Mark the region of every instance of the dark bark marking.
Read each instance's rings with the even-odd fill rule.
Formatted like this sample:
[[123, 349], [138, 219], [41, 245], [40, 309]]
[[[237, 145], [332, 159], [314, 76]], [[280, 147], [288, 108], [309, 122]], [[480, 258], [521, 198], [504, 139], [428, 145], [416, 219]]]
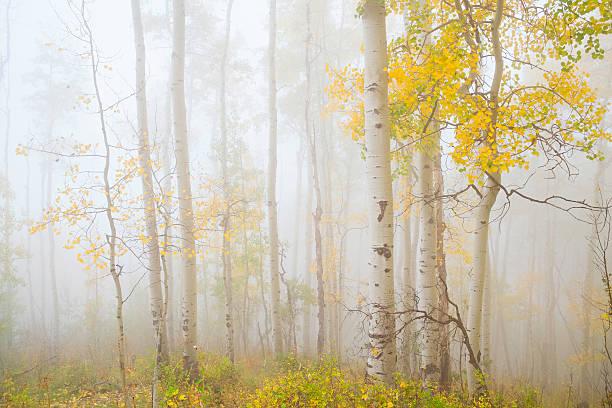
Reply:
[[378, 203], [380, 208], [380, 212], [377, 218], [378, 222], [381, 222], [384, 217], [384, 215], [388, 202], [386, 201], [379, 201]]

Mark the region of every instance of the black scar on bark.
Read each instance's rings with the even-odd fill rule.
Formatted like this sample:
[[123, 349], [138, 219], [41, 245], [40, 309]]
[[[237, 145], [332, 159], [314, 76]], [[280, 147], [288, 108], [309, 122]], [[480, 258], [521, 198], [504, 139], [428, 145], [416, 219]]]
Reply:
[[386, 201], [379, 201], [378, 203], [380, 208], [380, 212], [377, 218], [378, 222], [381, 222], [384, 217], [384, 215], [388, 202]]
[[379, 255], [381, 255], [388, 259], [392, 256], [392, 252], [391, 251], [386, 244], [383, 246], [374, 248], [374, 251]]

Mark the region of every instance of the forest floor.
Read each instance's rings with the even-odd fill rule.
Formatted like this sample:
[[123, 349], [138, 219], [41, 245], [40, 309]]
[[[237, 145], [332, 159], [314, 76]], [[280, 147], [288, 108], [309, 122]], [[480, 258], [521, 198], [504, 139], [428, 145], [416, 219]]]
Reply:
[[[162, 368], [158, 386], [160, 407], [345, 407], [476, 408], [531, 408], [567, 406], [543, 404], [541, 393], [528, 386], [506, 387], [505, 393], [494, 393], [470, 401], [462, 390], [443, 392], [436, 389], [423, 389], [419, 384], [398, 376], [394, 385], [369, 384], [364, 381], [362, 369], [338, 364], [337, 360], [329, 359], [318, 365], [289, 356], [275, 361], [242, 361], [234, 365], [218, 355], [201, 354], [202, 378], [196, 383], [190, 383], [181, 371], [181, 360], [177, 356]], [[124, 398], [120, 388], [116, 367], [98, 368], [87, 361], [73, 364], [40, 364], [20, 372], [4, 375], [0, 382], [0, 407], [125, 407]], [[128, 373], [129, 403], [135, 407], [150, 407], [153, 370], [152, 359], [135, 359]]]

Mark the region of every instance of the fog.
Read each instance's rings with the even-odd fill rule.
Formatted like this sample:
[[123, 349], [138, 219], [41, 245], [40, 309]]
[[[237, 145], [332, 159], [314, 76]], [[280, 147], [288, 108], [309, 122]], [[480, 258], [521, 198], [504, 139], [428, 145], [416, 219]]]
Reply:
[[[612, 304], [608, 264], [612, 194], [610, 147], [610, 38], [606, 28], [588, 29], [597, 18], [608, 24], [609, 9], [588, 12], [558, 31], [540, 29], [541, 15], [562, 17], [571, 12], [559, 5], [502, 1], [473, 4], [387, 2], [387, 15], [376, 0], [129, 0], [0, 0], [0, 50], [0, 210], [0, 406], [315, 406], [314, 397], [291, 391], [289, 402], [261, 402], [258, 389], [293, 370], [332, 364], [366, 396], [361, 384], [380, 384], [400, 391], [406, 383], [464, 405], [434, 406], [609, 407], [612, 402], [612, 360], [609, 353]], [[367, 406], [422, 406], [396, 396], [391, 405], [362, 398]], [[233, 369], [230, 379], [211, 377], [217, 363]], [[237, 386], [242, 394], [227, 396]]]

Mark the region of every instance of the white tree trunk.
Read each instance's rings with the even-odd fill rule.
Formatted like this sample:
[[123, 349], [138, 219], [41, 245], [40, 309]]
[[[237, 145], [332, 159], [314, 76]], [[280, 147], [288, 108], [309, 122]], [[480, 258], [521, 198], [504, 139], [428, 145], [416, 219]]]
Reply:
[[490, 376], [491, 370], [491, 322], [491, 265], [492, 267], [491, 255], [489, 254], [486, 265], [483, 292], [483, 296], [482, 327], [481, 348], [482, 352], [481, 367], [486, 375]]
[[231, 235], [231, 226], [230, 209], [232, 197], [231, 196], [231, 187], [228, 172], [228, 142], [226, 108], [226, 86], [227, 76], [228, 54], [231, 26], [231, 16], [233, 4], [233, 0], [229, 0], [226, 12], [226, 24], [223, 53], [222, 57], [221, 66], [220, 115], [222, 154], [222, 159], [223, 196], [225, 209], [223, 217], [223, 247], [222, 251], [223, 269], [223, 275], [225, 294], [225, 315], [226, 337], [226, 353], [231, 362], [234, 363], [234, 338], [232, 288]]
[[[402, 282], [403, 286], [401, 306], [403, 310], [410, 310], [416, 308], [415, 299], [415, 287], [414, 264], [412, 236], [412, 220], [413, 212], [409, 214], [404, 214], [404, 218], [402, 222]], [[412, 375], [413, 367], [412, 357], [416, 350], [414, 349], [415, 341], [414, 324], [408, 322], [400, 334], [401, 336], [401, 369], [405, 375]], [[415, 315], [410, 312], [404, 319], [406, 321]], [[408, 187], [413, 177], [406, 177]], [[402, 210], [407, 212], [411, 210], [407, 208]]]
[[316, 142], [317, 138], [314, 131], [309, 140], [310, 157], [312, 166], [313, 183], [316, 201], [316, 207], [313, 218], [315, 241], [316, 274], [317, 286], [317, 316], [318, 322], [317, 345], [317, 354], [320, 358], [325, 352], [325, 342], [326, 338], [325, 327], [325, 290], [323, 272], [323, 257], [321, 228], [322, 206], [322, 201], [318, 166]]
[[6, 4], [5, 15], [6, 52], [6, 55], [4, 63], [6, 66], [6, 74], [5, 103], [5, 134], [4, 157], [4, 173], [8, 181], [9, 179], [9, 144], [11, 129], [11, 106], [10, 102], [11, 96], [11, 73], [10, 69], [11, 49], [11, 26], [10, 13], [12, 5], [12, 0], [8, 0]]
[[[483, 297], [483, 290], [486, 266], [488, 255], [488, 228], [491, 210], [495, 202], [500, 189], [501, 181], [501, 173], [489, 171], [482, 190], [482, 197], [476, 209], [475, 235], [473, 255], [473, 267], [470, 285], [467, 324], [468, 338], [478, 364], [467, 364], [467, 375], [469, 394], [473, 395], [485, 386], [481, 374], [477, 368], [481, 361], [480, 338], [481, 332]], [[496, 0], [496, 6], [495, 13], [491, 27], [491, 37], [494, 59], [494, 72], [489, 96], [491, 109], [490, 130], [485, 133], [487, 142], [491, 147], [496, 141], [495, 128], [499, 112], [499, 96], [504, 68], [500, 38], [500, 28], [503, 16], [504, 6], [504, 0]]]
[[99, 118], [105, 154], [104, 159], [103, 183], [106, 202], [104, 209], [108, 224], [109, 232], [106, 236], [106, 240], [109, 247], [109, 256], [108, 260], [109, 272], [113, 279], [115, 290], [116, 319], [118, 327], [118, 333], [117, 342], [119, 358], [119, 364], [121, 381], [124, 403], [126, 407], [131, 407], [130, 391], [127, 385], [126, 349], [123, 316], [123, 305], [124, 301], [120, 279], [121, 270], [117, 271], [116, 256], [116, 246], [117, 234], [114, 216], [112, 213], [113, 203], [110, 177], [111, 167], [111, 155], [110, 144], [107, 132], [105, 118], [105, 112], [98, 83], [97, 68], [99, 61], [96, 52], [93, 39], [93, 35], [86, 19], [85, 10], [81, 8], [81, 22], [86, 30], [89, 48], [90, 66], [97, 104]]
[[370, 341], [366, 373], [369, 378], [391, 383], [396, 369], [394, 298], [393, 247], [393, 201], [390, 162], [390, 131], [388, 101], [387, 52], [386, 29], [386, 15], [384, 3], [377, 0], [367, 0], [363, 10], [365, 118], [366, 162], [368, 185], [368, 215], [370, 248], [369, 259], [369, 326], [368, 333]]
[[549, 209], [547, 221], [546, 258], [547, 263], [546, 268], [546, 306], [544, 352], [544, 364], [543, 371], [545, 383], [548, 387], [553, 386], [557, 383], [557, 355], [556, 351], [557, 345], [556, 328], [555, 321], [556, 317], [555, 308], [557, 303], [556, 292], [556, 287], [554, 273], [554, 262], [555, 258], [553, 225], [555, 225]]
[[185, 369], [194, 380], [198, 376], [197, 343], [197, 287], [196, 258], [190, 172], [190, 165], [186, 115], [184, 84], [185, 56], [185, 0], [173, 0], [173, 23], [172, 86], [173, 124], [175, 139], [175, 146], [177, 177], [182, 245], [182, 254], [184, 271], [183, 278], [182, 318], [183, 346], [183, 360]]
[[[433, 126], [436, 132], [435, 156], [434, 169], [434, 176], [436, 196], [435, 206], [436, 218], [436, 271], [438, 294], [438, 314], [441, 320], [445, 320], [449, 312], [449, 305], [447, 281], [446, 256], [444, 242], [444, 238], [446, 227], [444, 220], [444, 203], [441, 198], [444, 194], [444, 176], [442, 170], [442, 146], [440, 146], [439, 127], [439, 122], [434, 118]], [[448, 390], [451, 382], [450, 374], [450, 350], [449, 325], [438, 325], [439, 337], [439, 353], [440, 383], [441, 388]]]
[[[483, 293], [488, 253], [488, 230], [491, 210], [495, 202], [501, 181], [501, 173], [496, 173], [488, 177], [483, 190], [483, 197], [477, 208], [473, 257], [472, 263], [473, 267], [469, 291], [469, 298], [467, 322], [468, 337], [475, 357], [480, 365], [482, 363], [481, 340], [483, 305]], [[467, 364], [467, 375], [469, 394], [473, 395], [480, 390], [483, 385], [480, 372], [471, 364]]]
[[274, 351], [277, 355], [283, 352], [282, 332], [280, 312], [279, 256], [277, 204], [276, 199], [277, 165], [277, 115], [276, 62], [276, 0], [270, 0], [269, 17], [269, 46], [268, 55], [269, 77], [269, 150], [268, 177], [267, 188], [268, 216], [270, 247], [270, 267], [271, 281], [272, 319], [274, 346]]
[[[26, 239], [26, 271], [28, 288], [30, 320], [30, 330], [33, 335], [36, 331], [36, 325], [34, 295], [31, 265], [32, 255], [31, 234], [28, 233]], [[31, 172], [30, 167], [30, 158], [26, 156], [26, 185], [25, 183], [26, 211], [25, 218], [27, 222], [30, 222], [30, 176]]]
[[[580, 366], [579, 395], [580, 400], [588, 405], [593, 393], [593, 382], [596, 380], [592, 374], [594, 349], [593, 334], [591, 330], [591, 321], [593, 310], [593, 290], [594, 278], [596, 274], [598, 256], [592, 242], [589, 246], [587, 270], [585, 276], [582, 289], [582, 339], [581, 350], [582, 356], [587, 360]], [[598, 162], [595, 178], [595, 183], [593, 193], [593, 201], [600, 205], [604, 205], [601, 202], [601, 189], [605, 184], [602, 183], [605, 169], [607, 167], [604, 162]], [[593, 224], [591, 231], [590, 241], [596, 242], [597, 238], [597, 225]]]
[[[417, 309], [431, 317], [437, 317], [438, 296], [437, 281], [437, 247], [436, 224], [436, 211], [434, 197], [434, 148], [436, 144], [432, 141], [437, 137], [432, 137], [424, 141], [418, 153], [418, 168], [419, 180], [418, 184], [419, 212], [419, 233], [417, 257], [417, 284], [416, 295], [418, 300]], [[418, 336], [418, 351], [420, 358], [419, 372], [424, 385], [429, 385], [433, 382], [439, 381], [438, 346], [438, 325], [429, 318], [424, 318], [420, 320]]]
[[[48, 235], [49, 253], [49, 264], [52, 295], [53, 307], [52, 351], [53, 355], [57, 355], [60, 351], [59, 327], [60, 323], [59, 297], [58, 293], [55, 259], [55, 233], [53, 228], [49, 227], [47, 230]], [[52, 161], [48, 159], [47, 178], [47, 197], [48, 205], [51, 206], [53, 202], [53, 172]]]
[[[312, 237], [313, 223], [311, 219], [313, 196], [313, 169], [312, 158], [310, 153], [311, 133], [310, 113], [311, 95], [311, 64], [310, 57], [311, 25], [311, 18], [310, 1], [306, 2], [306, 24], [307, 34], [305, 42], [305, 65], [306, 77], [305, 90], [304, 113], [305, 139], [305, 148], [309, 151], [306, 155], [307, 181], [306, 203], [305, 205], [306, 213], [305, 238], [303, 256], [303, 265], [304, 283], [309, 289], [312, 288], [312, 280], [311, 267], [313, 258], [312, 255]], [[311, 333], [311, 326], [312, 318], [310, 305], [305, 303], [303, 313], [303, 350], [304, 354], [308, 355], [312, 353]]]
[[134, 31], [134, 38], [136, 54], [136, 95], [141, 179], [143, 191], [143, 204], [145, 223], [145, 234], [148, 262], [148, 267], [150, 302], [152, 321], [154, 332], [154, 338], [156, 342], [156, 365], [161, 361], [167, 360], [167, 337], [165, 328], [164, 302], [162, 289], [160, 252], [156, 214], [156, 207], [150, 151], [150, 145], [148, 129], [148, 123], [145, 70], [146, 62], [146, 54], [140, 4], [140, 0], [131, 0]]

